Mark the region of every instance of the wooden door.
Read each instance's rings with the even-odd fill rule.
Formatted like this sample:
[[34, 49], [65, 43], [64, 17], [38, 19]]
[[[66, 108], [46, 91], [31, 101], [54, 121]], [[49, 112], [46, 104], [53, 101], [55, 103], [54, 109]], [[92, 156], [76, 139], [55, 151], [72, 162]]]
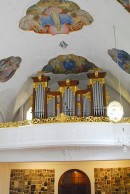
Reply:
[[85, 173], [81, 171], [76, 169], [71, 169], [73, 170], [70, 170], [64, 173], [61, 177], [59, 181], [58, 188], [58, 194], [91, 194], [91, 188], [90, 181], [88, 177]]

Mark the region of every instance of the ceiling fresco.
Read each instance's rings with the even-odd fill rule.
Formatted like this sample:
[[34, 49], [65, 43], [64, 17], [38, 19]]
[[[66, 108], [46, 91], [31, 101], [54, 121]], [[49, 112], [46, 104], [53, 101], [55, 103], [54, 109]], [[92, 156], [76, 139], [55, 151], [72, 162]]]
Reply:
[[88, 71], [93, 69], [97, 67], [93, 64], [94, 63], [89, 62], [86, 58], [79, 56], [71, 54], [67, 54], [69, 55], [60, 55], [55, 58], [51, 59], [46, 66], [43, 67], [43, 72], [47, 73], [60, 74], [76, 74], [85, 72], [89, 72]]
[[85, 25], [90, 25], [93, 21], [93, 19], [89, 13], [83, 10], [81, 10], [79, 6], [75, 3], [70, 1], [54, 0], [42, 0], [27, 9], [26, 14], [20, 21], [19, 23], [19, 27], [24, 30], [31, 31], [42, 34], [53, 34], [51, 35], [60, 34], [67, 34], [70, 32], [80, 30]]
[[130, 12], [130, 0], [118, 0], [118, 2], [120, 2], [126, 9], [126, 10]]
[[0, 60], [0, 82], [5, 82], [9, 80], [15, 73], [18, 68], [19, 68], [21, 61], [22, 61], [20, 57], [16, 57], [13, 56]]
[[119, 67], [127, 73], [130, 74], [130, 55], [126, 52], [123, 50], [121, 50], [113, 48], [114, 49], [110, 49], [109, 48], [108, 53], [112, 58], [114, 62], [115, 61], [119, 66]]

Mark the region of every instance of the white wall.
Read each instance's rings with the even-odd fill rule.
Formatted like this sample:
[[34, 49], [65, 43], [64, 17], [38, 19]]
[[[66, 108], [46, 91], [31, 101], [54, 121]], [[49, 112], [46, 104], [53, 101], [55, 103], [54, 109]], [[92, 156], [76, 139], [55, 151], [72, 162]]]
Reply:
[[[97, 160], [119, 160], [123, 159], [125, 160], [130, 159], [130, 146], [129, 142], [130, 136], [130, 123], [119, 123], [115, 124], [111, 123], [104, 123], [76, 122], [74, 123], [56, 123], [31, 125], [27, 126], [20, 127], [6, 128], [0, 129], [0, 162], [36, 162], [45, 161], [43, 162], [52, 161], [64, 161]], [[125, 144], [128, 148], [127, 152], [123, 152], [123, 144]], [[123, 127], [126, 137], [124, 141], [123, 137]]]
[[49, 162], [31, 163], [0, 163], [0, 193], [3, 194], [9, 194], [9, 186], [10, 170], [13, 169], [55, 169], [55, 194], [58, 194], [58, 182], [62, 174], [66, 171], [72, 169], [78, 169], [86, 173], [90, 180], [91, 184], [91, 194], [93, 194], [95, 193], [94, 188], [94, 168], [111, 168], [126, 167], [130, 167], [130, 160], [123, 161], [123, 160], [121, 161], [90, 161], [72, 162]]

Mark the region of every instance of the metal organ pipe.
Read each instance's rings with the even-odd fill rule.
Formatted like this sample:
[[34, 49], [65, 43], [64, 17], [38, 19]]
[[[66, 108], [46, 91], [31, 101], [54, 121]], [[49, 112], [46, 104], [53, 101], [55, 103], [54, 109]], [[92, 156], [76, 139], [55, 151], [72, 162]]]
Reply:
[[86, 116], [86, 104], [87, 100], [85, 96], [82, 96], [83, 100], [83, 116]]
[[96, 90], [97, 94], [96, 92], [97, 102], [97, 113], [98, 117], [100, 114], [100, 91], [99, 82], [97, 80], [96, 85]]
[[35, 108], [34, 113], [36, 119], [38, 116], [38, 88], [36, 88], [35, 103]]
[[99, 107], [100, 109], [100, 115], [104, 115], [104, 109], [103, 96], [103, 89], [101, 84], [99, 82], [99, 89], [100, 93], [99, 91], [100, 101]]
[[70, 89], [70, 102], [69, 100], [70, 103], [69, 104], [70, 116], [73, 116], [74, 114], [74, 110], [75, 102], [75, 98], [73, 93]]
[[40, 86], [40, 97], [39, 95], [40, 99], [40, 107], [39, 105], [40, 109], [39, 108], [40, 111], [40, 118], [44, 118], [44, 88], [42, 87], [42, 83]]
[[55, 98], [53, 97], [48, 103], [48, 112], [47, 110], [48, 114], [48, 115], [46, 116], [51, 117], [55, 116]]
[[97, 88], [97, 84], [95, 82], [95, 112], [96, 114], [95, 113], [96, 117], [98, 113], [97, 108], [98, 110], [98, 101]]
[[96, 88], [95, 90], [95, 84], [92, 89], [93, 91], [92, 90], [93, 94], [93, 115], [96, 115], [96, 97], [95, 92]]
[[65, 100], [65, 105], [66, 111], [65, 109], [65, 114], [70, 115], [69, 103], [70, 99], [69, 100], [70, 91], [68, 87], [65, 92], [65, 96], [66, 102]]
[[52, 116], [55, 116], [55, 98], [53, 96], [52, 103], [52, 107], [50, 107], [52, 111], [52, 114], [51, 112]]
[[67, 111], [67, 99], [68, 101], [67, 94], [67, 89], [63, 95], [63, 111], [66, 115]]
[[74, 105], [75, 102], [74, 99], [75, 101], [73, 93], [70, 89], [71, 88], [67, 88], [63, 96], [63, 109], [64, 111], [62, 112], [66, 112], [64, 113], [70, 116], [74, 115], [73, 114], [74, 108], [75, 103]]
[[99, 103], [100, 101], [99, 106], [99, 115], [102, 115], [102, 87], [100, 83], [98, 81], [99, 91]]
[[70, 115], [70, 90], [71, 89], [67, 88], [67, 100], [68, 98], [67, 102], [67, 106], [68, 107], [67, 110], [68, 108], [67, 112], [68, 110], [68, 115]]
[[70, 89], [69, 103], [69, 110], [70, 114], [68, 115], [72, 116], [73, 106], [73, 101], [72, 97], [73, 99], [72, 92]]
[[34, 114], [35, 112], [35, 118], [43, 118], [44, 116], [44, 87], [43, 89], [42, 84], [41, 84], [37, 87], [36, 91], [35, 102], [35, 109]]
[[41, 97], [41, 88], [39, 84], [38, 89], [38, 118], [42, 118], [40, 116], [40, 107], [41, 103], [40, 105]]
[[101, 84], [99, 84], [101, 83], [97, 81], [94, 85], [93, 88], [93, 114], [96, 116], [100, 116], [104, 115], [104, 110], [103, 95], [103, 89]]
[[103, 91], [103, 88], [101, 84], [101, 99], [102, 111], [102, 115], [106, 114], [105, 113], [104, 106], [104, 104]]
[[38, 111], [38, 117], [41, 118], [41, 85], [39, 85], [39, 94], [38, 98], [39, 98]]

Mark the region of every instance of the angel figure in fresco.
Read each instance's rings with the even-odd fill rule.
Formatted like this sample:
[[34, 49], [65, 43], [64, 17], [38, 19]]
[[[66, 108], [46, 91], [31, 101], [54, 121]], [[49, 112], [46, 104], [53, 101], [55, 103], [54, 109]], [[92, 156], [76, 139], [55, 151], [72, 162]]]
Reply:
[[19, 25], [21, 29], [30, 31], [32, 30], [37, 33], [45, 34], [48, 33], [53, 35], [58, 34], [67, 34], [70, 32], [82, 29], [83, 25], [90, 25], [93, 21], [93, 19], [87, 11], [81, 10], [79, 6], [75, 3], [67, 0], [40, 0], [38, 3], [28, 8], [28, 9], [25, 16], [20, 20]]
[[46, 16], [44, 16], [40, 18], [41, 26], [44, 27], [47, 25], [49, 26], [48, 29], [49, 33], [54, 34], [58, 33], [58, 32], [67, 34], [69, 31], [69, 30], [66, 24], [68, 24], [72, 25], [74, 21], [73, 20], [71, 16], [66, 14], [62, 14], [62, 9], [55, 7], [52, 7], [48, 8], [45, 12]]
[[130, 74], [130, 56], [126, 51], [113, 48], [114, 49], [109, 49], [108, 52], [108, 54], [112, 57], [113, 61], [114, 61], [118, 64], [120, 68], [129, 74]]
[[5, 82], [9, 80], [14, 74], [19, 67], [20, 66], [21, 58], [19, 57], [13, 57], [14, 56], [1, 60], [0, 61], [0, 82]]
[[44, 70], [42, 71], [46, 73], [61, 74], [76, 74], [80, 73], [87, 72], [92, 69], [96, 67], [95, 64], [94, 64], [90, 62], [85, 58], [84, 57], [71, 54], [67, 55], [60, 55], [55, 58], [51, 59], [48, 63], [48, 64], [44, 66], [42, 70]]

